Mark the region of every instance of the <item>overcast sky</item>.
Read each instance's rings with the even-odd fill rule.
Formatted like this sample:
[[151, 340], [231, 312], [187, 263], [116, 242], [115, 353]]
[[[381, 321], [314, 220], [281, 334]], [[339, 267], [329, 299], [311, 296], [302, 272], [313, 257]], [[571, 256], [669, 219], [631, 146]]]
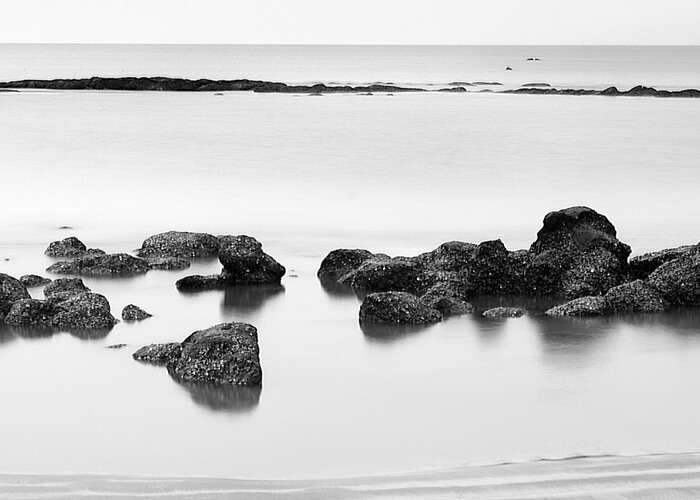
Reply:
[[120, 0], [44, 0], [16, 1], [0, 0], [0, 42], [185, 43], [273, 43], [434, 44], [700, 44], [700, 0], [583, 0], [577, 1], [555, 0], [356, 0], [348, 2], [335, 2], [331, 0]]

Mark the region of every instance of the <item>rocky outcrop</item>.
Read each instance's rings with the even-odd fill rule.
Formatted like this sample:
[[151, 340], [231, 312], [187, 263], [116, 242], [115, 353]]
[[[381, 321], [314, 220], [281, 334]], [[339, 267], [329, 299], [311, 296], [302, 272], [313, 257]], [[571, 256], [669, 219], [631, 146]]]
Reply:
[[368, 294], [364, 299], [360, 308], [359, 317], [361, 322], [385, 324], [407, 324], [420, 325], [438, 322], [442, 320], [442, 314], [421, 301], [414, 295], [404, 292], [382, 292]]
[[[149, 258], [149, 261], [155, 264], [165, 262], [154, 259], [157, 258], [170, 258], [174, 257], [187, 259], [217, 256], [220, 244], [218, 238], [210, 234], [204, 233], [173, 231], [169, 231], [151, 236], [146, 239], [137, 253], [140, 257]], [[154, 258], [152, 262], [150, 258]]]
[[244, 235], [220, 237], [221, 246], [219, 250], [219, 259], [223, 267], [221, 278], [229, 285], [248, 285], [279, 284], [286, 271], [284, 267], [263, 251], [261, 243], [254, 238]]
[[82, 292], [67, 296], [60, 293], [54, 295], [46, 300], [30, 299], [25, 299], [15, 302], [12, 306], [5, 319], [6, 323], [13, 326], [24, 326], [45, 327], [74, 330], [89, 329], [109, 329], [116, 323], [116, 319], [111, 315], [109, 302], [104, 296], [89, 292]]
[[184, 382], [226, 384], [242, 386], [260, 386], [262, 381], [262, 372], [259, 357], [257, 330], [251, 325], [244, 323], [223, 323], [207, 329], [194, 332], [180, 344], [166, 344], [146, 346], [135, 352], [133, 357], [138, 360], [167, 366], [170, 373], [176, 380]]
[[121, 315], [122, 319], [127, 322], [140, 321], [152, 317], [152, 315], [139, 307], [133, 304], [129, 304], [123, 308]]
[[68, 296], [90, 291], [81, 278], [60, 278], [53, 281], [45, 287], [43, 292], [46, 299], [56, 296], [68, 297]]
[[639, 85], [632, 88], [627, 91], [623, 91], [619, 90], [615, 87], [609, 87], [604, 90], [584, 89], [567, 89], [545, 88], [523, 88], [501, 91], [501, 93], [517, 94], [546, 95], [598, 96], [619, 97], [647, 97], [670, 98], [700, 98], [700, 89], [687, 89], [678, 91], [658, 90], [653, 88]]
[[144, 259], [123, 253], [100, 255], [95, 256], [91, 255], [77, 258], [71, 261], [66, 261], [58, 262], [50, 266], [46, 271], [58, 274], [68, 274], [94, 276], [125, 276], [146, 273], [150, 268], [148, 262]]
[[32, 274], [24, 275], [19, 278], [19, 280], [24, 286], [28, 288], [32, 288], [42, 286], [52, 282], [52, 280], [38, 275]]
[[334, 282], [338, 281], [344, 276], [358, 268], [366, 261], [375, 258], [375, 255], [370, 251], [362, 249], [338, 249], [330, 252], [323, 260], [317, 273], [318, 278], [324, 282]]
[[553, 307], [544, 313], [549, 316], [600, 316], [607, 313], [607, 305], [605, 299], [601, 296], [593, 296], [589, 297], [581, 297], [560, 305]]
[[433, 283], [424, 266], [410, 259], [402, 258], [396, 258], [388, 260], [367, 260], [356, 270], [346, 275], [343, 279], [349, 283], [355, 293], [362, 295], [376, 292], [399, 291], [420, 295], [424, 293]]
[[682, 306], [695, 306], [700, 305], [700, 253], [692, 253], [664, 263], [648, 276], [648, 284], [657, 290], [664, 299], [673, 305]]
[[24, 299], [29, 299], [30, 295], [25, 286], [17, 279], [9, 275], [0, 273], [0, 320], [8, 313], [14, 302]]
[[522, 308], [516, 307], [497, 307], [486, 310], [481, 315], [489, 319], [506, 318], [518, 318], [523, 316], [526, 314], [526, 310]]
[[628, 313], [632, 312], [647, 313], [652, 313], [663, 312], [669, 308], [669, 304], [657, 290], [641, 280], [636, 280], [632, 282], [622, 284], [609, 290], [604, 296], [606, 312], [611, 313]]
[[646, 278], [659, 267], [665, 263], [686, 255], [696, 254], [700, 253], [700, 244], [683, 246], [644, 254], [631, 258], [629, 262], [629, 273], [633, 278], [642, 279]]

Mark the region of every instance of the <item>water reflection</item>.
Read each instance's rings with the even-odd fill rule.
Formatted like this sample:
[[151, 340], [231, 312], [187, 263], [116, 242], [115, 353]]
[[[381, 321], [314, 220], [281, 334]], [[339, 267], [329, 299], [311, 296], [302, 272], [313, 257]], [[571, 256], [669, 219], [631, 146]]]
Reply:
[[252, 411], [258, 406], [261, 393], [261, 387], [246, 387], [224, 384], [213, 384], [185, 382], [172, 378], [175, 382], [189, 393], [194, 403], [210, 410], [235, 413], [244, 413]]
[[435, 325], [396, 325], [369, 323], [364, 323], [360, 322], [360, 327], [367, 341], [380, 344], [388, 344], [413, 337], [433, 327]]
[[16, 340], [16, 337], [12, 331], [5, 324], [0, 321], [0, 345]]
[[281, 285], [251, 285], [245, 286], [226, 287], [222, 305], [222, 310], [228, 310], [240, 313], [246, 313], [253, 312], [259, 309], [271, 298], [284, 292], [285, 288]]
[[335, 280], [329, 280], [319, 279], [322, 288], [329, 296], [336, 297], [351, 297], [356, 296], [352, 289], [349, 285], [340, 283]]
[[25, 339], [41, 339], [50, 337], [58, 333], [58, 330], [49, 327], [31, 326], [6, 326], [7, 330], [13, 335]]

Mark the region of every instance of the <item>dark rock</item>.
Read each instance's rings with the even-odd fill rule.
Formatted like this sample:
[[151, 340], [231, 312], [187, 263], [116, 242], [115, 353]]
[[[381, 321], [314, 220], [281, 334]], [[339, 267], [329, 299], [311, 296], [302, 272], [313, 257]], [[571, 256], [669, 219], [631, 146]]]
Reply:
[[535, 82], [531, 83], [527, 83], [522, 86], [525, 87], [536, 87], [547, 88], [552, 86], [548, 83], [538, 82]]
[[165, 344], [154, 344], [142, 347], [135, 352], [132, 356], [135, 360], [163, 366], [171, 366], [175, 364], [179, 358], [182, 352], [182, 347], [180, 343], [167, 343]]
[[474, 312], [474, 307], [466, 299], [468, 295], [466, 288], [462, 283], [456, 282], [441, 282], [431, 287], [420, 299], [424, 304], [433, 309], [438, 310], [444, 317], [468, 314]]
[[676, 91], [658, 90], [650, 87], [640, 86], [636, 86], [627, 91], [621, 91], [614, 87], [609, 87], [604, 90], [584, 89], [566, 89], [544, 88], [522, 88], [502, 91], [502, 93], [539, 95], [559, 95], [588, 96], [595, 95], [599, 96], [620, 97], [624, 96], [635, 97], [681, 98], [700, 98], [700, 89], [688, 89]]
[[144, 259], [136, 257], [123, 253], [114, 254], [79, 257], [71, 261], [58, 262], [50, 266], [46, 271], [58, 274], [69, 274], [99, 276], [121, 276], [139, 274], [147, 272], [150, 268], [148, 262]]
[[64, 297], [75, 294], [90, 291], [90, 290], [84, 283], [82, 279], [78, 278], [60, 278], [53, 281], [44, 288], [44, 295], [47, 299], [55, 296], [59, 294]]
[[663, 298], [673, 305], [691, 305], [695, 306], [700, 305], [700, 253], [692, 253], [667, 262], [663, 264], [650, 274], [647, 282], [661, 294]]
[[165, 270], [181, 270], [189, 268], [191, 264], [190, 259], [179, 257], [145, 257], [150, 269]]
[[507, 71], [512, 71], [512, 67], [509, 67], [509, 66], [504, 69]]
[[700, 253], [700, 244], [689, 245], [648, 253], [631, 258], [629, 262], [629, 273], [634, 278], [643, 279], [647, 278], [650, 274], [663, 264], [670, 261], [686, 255]]
[[150, 317], [152, 317], [152, 315], [137, 306], [133, 304], [129, 304], [123, 308], [121, 315], [124, 321], [141, 321]]
[[318, 278], [322, 281], [337, 281], [342, 277], [350, 272], [355, 270], [366, 261], [374, 258], [374, 254], [365, 249], [338, 249], [330, 252], [323, 260], [317, 273]]
[[221, 277], [228, 285], [279, 284], [286, 271], [284, 267], [269, 255], [263, 252], [261, 243], [254, 238], [244, 235], [220, 237], [221, 246], [219, 250], [219, 259], [223, 266]]
[[395, 258], [388, 260], [373, 260], [366, 261], [355, 271], [347, 275], [344, 279], [349, 279], [353, 291], [360, 295], [374, 292], [401, 291], [421, 295], [433, 284], [423, 265], [406, 258]]
[[42, 286], [52, 282], [52, 280], [38, 275], [31, 274], [27, 275], [24, 275], [19, 278], [20, 282], [27, 288], [32, 288]]
[[169, 231], [151, 236], [144, 241], [138, 253], [139, 257], [171, 257], [188, 258], [186, 259], [217, 256], [220, 244], [218, 238], [210, 234], [204, 233], [173, 231]]
[[9, 275], [0, 273], [0, 320], [8, 313], [14, 302], [24, 299], [29, 299], [30, 295], [25, 286], [17, 279]]
[[69, 237], [62, 240], [51, 242], [45, 252], [46, 255], [52, 257], [67, 257], [69, 258], [82, 256], [86, 253], [87, 248], [77, 237]]
[[381, 292], [368, 294], [364, 299], [360, 308], [359, 317], [361, 322], [389, 324], [429, 324], [441, 321], [443, 315], [438, 311], [428, 306], [412, 294], [403, 292]]
[[463, 93], [467, 92], [467, 89], [461, 86], [457, 86], [459, 87], [451, 87], [438, 89], [438, 92], [459, 93]]
[[109, 302], [104, 296], [88, 292], [83, 292], [66, 297], [51, 298], [46, 300], [26, 299], [15, 302], [4, 320], [9, 324], [13, 326], [30, 326], [49, 327], [65, 329], [110, 329], [116, 322], [115, 318], [111, 315]]
[[483, 312], [482, 316], [492, 319], [497, 318], [517, 318], [521, 317], [527, 313], [524, 309], [517, 307], [497, 307], [495, 308], [489, 309]]
[[444, 243], [434, 250], [420, 255], [415, 258], [416, 261], [432, 269], [440, 271], [459, 271], [464, 269], [472, 262], [477, 245], [458, 241], [454, 241]]
[[33, 299], [23, 299], [13, 303], [11, 308], [5, 317], [5, 321], [8, 325], [15, 326], [28, 326], [51, 327], [53, 317], [56, 313], [56, 309], [54, 304], [43, 300]]
[[181, 357], [171, 366], [171, 373], [176, 379], [187, 382], [206, 382], [247, 386], [260, 386], [262, 381], [262, 372], [259, 359], [259, 352], [257, 332], [256, 328], [246, 323], [223, 323], [207, 329], [195, 332], [183, 341]]
[[609, 290], [604, 296], [606, 303], [607, 311], [611, 313], [624, 312], [635, 312], [648, 313], [663, 312], [670, 306], [657, 290], [651, 287], [643, 281], [637, 280], [632, 282], [622, 284]]
[[220, 289], [225, 288], [226, 284], [220, 275], [210, 275], [206, 276], [198, 275], [191, 275], [180, 279], [176, 283], [177, 289], [181, 291], [200, 291]]
[[591, 296], [589, 297], [581, 297], [560, 305], [553, 307], [544, 313], [549, 316], [600, 316], [608, 313], [606, 300], [600, 296]]
[[121, 343], [119, 344], [115, 344], [106, 346], [107, 349], [121, 349], [128, 346], [126, 345], [128, 344]]

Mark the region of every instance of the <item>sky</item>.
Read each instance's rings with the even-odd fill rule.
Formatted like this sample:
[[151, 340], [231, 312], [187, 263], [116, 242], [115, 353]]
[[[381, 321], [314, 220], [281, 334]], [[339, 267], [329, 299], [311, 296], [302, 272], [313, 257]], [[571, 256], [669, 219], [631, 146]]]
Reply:
[[365, 44], [643, 44], [700, 45], [700, 0], [495, 0], [354, 0], [348, 3], [325, 0], [51, 0], [14, 1], [0, 0], [0, 42], [59, 43], [134, 43]]

